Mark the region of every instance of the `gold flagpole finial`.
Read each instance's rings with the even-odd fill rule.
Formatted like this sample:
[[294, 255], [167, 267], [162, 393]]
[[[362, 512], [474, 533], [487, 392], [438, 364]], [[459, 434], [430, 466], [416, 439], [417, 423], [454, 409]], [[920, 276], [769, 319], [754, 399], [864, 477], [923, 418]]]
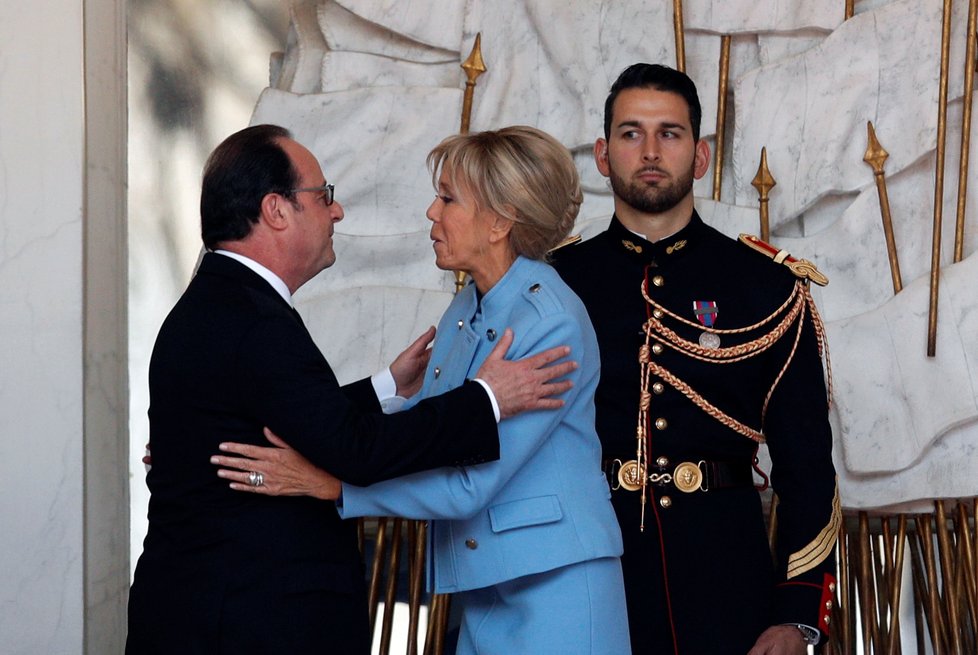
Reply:
[[882, 146], [878, 140], [872, 122], [867, 121], [868, 143], [866, 151], [863, 160], [872, 167], [875, 175], [884, 175], [883, 165], [889, 154]]
[[476, 35], [472, 50], [466, 60], [461, 64], [461, 68], [465, 71], [467, 78], [463, 99], [463, 104], [460, 133], [464, 134], [468, 133], [474, 92], [477, 80], [480, 75], [487, 71], [481, 52], [481, 32]]
[[872, 122], [867, 122], [868, 142], [867, 149], [864, 156], [864, 161], [872, 167], [877, 187], [882, 221], [891, 273], [894, 295], [902, 290], [902, 281], [888, 197], [885, 174], [883, 166], [888, 154], [878, 140]]
[[[474, 92], [478, 77], [488, 70], [483, 59], [481, 49], [481, 32], [476, 35], [472, 50], [468, 57], [461, 65], [467, 77], [464, 93], [460, 129], [460, 134], [465, 134], [469, 132]], [[463, 271], [454, 271], [456, 294], [464, 288], [467, 274]]]
[[769, 171], [766, 154], [766, 147], [762, 147], [761, 154], [761, 158], [758, 170], [751, 184], [758, 191], [760, 206], [760, 225], [761, 239], [765, 241], [770, 241], [769, 213], [768, 204], [770, 191], [777, 183]]

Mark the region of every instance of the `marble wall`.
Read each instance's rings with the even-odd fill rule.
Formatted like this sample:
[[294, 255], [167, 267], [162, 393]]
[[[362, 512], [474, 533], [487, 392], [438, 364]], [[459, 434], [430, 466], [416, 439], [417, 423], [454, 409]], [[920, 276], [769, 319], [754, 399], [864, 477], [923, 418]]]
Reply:
[[[967, 3], [953, 3], [946, 169], [936, 358], [925, 355], [936, 167], [942, 3], [935, 0], [864, 0], [855, 2], [855, 15], [846, 21], [844, 0], [731, 2], [685, 0], [685, 68], [698, 84], [704, 111], [702, 134], [715, 149], [721, 36], [731, 35], [727, 123], [720, 200], [713, 200], [713, 169], [695, 187], [700, 214], [727, 234], [758, 233], [758, 196], [751, 184], [764, 146], [776, 184], [770, 198], [772, 242], [815, 262], [832, 282], [816, 292], [827, 328], [833, 364], [835, 451], [847, 507], [905, 507], [930, 498], [978, 495], [978, 460], [969, 456], [978, 441], [978, 311], [971, 283], [977, 271], [974, 171], [969, 176], [962, 262], [952, 261], [961, 131]], [[432, 193], [424, 162], [427, 149], [458, 128], [465, 76], [459, 68], [480, 32], [488, 72], [478, 79], [471, 128], [477, 130], [517, 123], [534, 124], [558, 136], [576, 155], [587, 192], [577, 229], [587, 237], [606, 225], [612, 206], [609, 191], [591, 163], [590, 146], [601, 131], [603, 100], [619, 70], [638, 60], [676, 64], [672, 2], [609, 1], [553, 4], [544, 2], [305, 0], [291, 3], [292, 23], [287, 51], [276, 59], [273, 81], [258, 100], [252, 121], [285, 124], [319, 156], [348, 216], [337, 228], [338, 263], [303, 288], [296, 300], [343, 380], [369, 373], [390, 359], [411, 337], [435, 321], [451, 296], [452, 276], [433, 267], [424, 214]], [[863, 160], [869, 120], [889, 155], [885, 168], [904, 291], [894, 296], [873, 171]]]
[[14, 655], [121, 652], [124, 639], [127, 556], [125, 317], [125, 134], [124, 3], [119, 0], [40, 0], [30, 3], [4, 3], [0, 9], [0, 393], [0, 651]]
[[[49, 1], [13, 16], [6, 10], [0, 28], [3, 57], [0, 104], [3, 126], [0, 130], [0, 210], [3, 218], [0, 245], [0, 332], [3, 336], [0, 393], [0, 477], [3, 481], [0, 497], [0, 551], [3, 563], [0, 573], [0, 636], [18, 652], [78, 652], [82, 642], [83, 571], [82, 524], [82, 299], [83, 83], [76, 68], [81, 56], [82, 34], [73, 26], [81, 21], [81, 3], [55, 9], [56, 1]], [[34, 39], [40, 38], [51, 55], [46, 76], [38, 76], [32, 61]], [[45, 12], [56, 16], [40, 35], [33, 28]]]

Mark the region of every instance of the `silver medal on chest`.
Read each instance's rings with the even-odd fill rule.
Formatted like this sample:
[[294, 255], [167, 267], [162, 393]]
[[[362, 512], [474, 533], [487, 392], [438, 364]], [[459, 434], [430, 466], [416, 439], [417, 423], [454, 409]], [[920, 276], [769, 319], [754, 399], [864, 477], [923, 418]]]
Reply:
[[716, 349], [720, 347], [721, 341], [719, 336], [712, 332], [702, 332], [698, 339], [699, 345], [705, 348]]

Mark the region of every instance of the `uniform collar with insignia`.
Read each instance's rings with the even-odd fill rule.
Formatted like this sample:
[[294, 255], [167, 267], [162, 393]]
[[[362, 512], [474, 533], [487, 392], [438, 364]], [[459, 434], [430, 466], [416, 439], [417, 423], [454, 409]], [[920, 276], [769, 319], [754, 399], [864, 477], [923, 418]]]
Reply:
[[617, 248], [644, 262], [659, 262], [685, 253], [691, 244], [695, 243], [701, 234], [704, 224], [694, 209], [690, 222], [678, 232], [671, 236], [653, 243], [627, 229], [614, 215], [608, 229], [609, 235]]

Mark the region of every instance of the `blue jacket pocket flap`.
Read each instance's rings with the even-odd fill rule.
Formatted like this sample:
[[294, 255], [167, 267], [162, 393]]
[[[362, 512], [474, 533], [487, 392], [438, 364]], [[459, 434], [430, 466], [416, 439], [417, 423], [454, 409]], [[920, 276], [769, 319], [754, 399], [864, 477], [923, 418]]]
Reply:
[[523, 499], [500, 504], [489, 508], [490, 521], [493, 532], [500, 532], [517, 528], [550, 523], [558, 521], [563, 517], [558, 497], [554, 495], [543, 496]]

